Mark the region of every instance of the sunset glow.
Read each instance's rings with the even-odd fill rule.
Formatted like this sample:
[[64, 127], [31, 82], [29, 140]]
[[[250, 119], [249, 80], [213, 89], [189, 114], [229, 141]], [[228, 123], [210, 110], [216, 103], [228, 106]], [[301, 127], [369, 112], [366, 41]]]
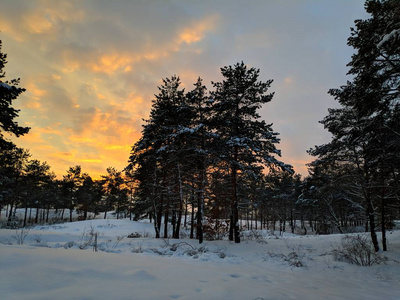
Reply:
[[141, 135], [141, 126], [149, 114], [151, 105], [162, 79], [177, 74], [180, 78], [186, 91], [190, 90], [198, 76], [202, 77], [208, 89], [212, 89], [211, 81], [220, 81], [220, 67], [242, 61], [261, 70], [260, 80], [274, 79], [271, 90], [276, 93], [272, 102], [263, 107], [261, 113], [266, 122], [274, 124], [273, 129], [281, 134], [282, 161], [294, 165], [296, 172], [307, 175], [306, 165], [311, 159], [306, 152], [309, 148], [328, 140], [329, 136], [318, 123], [326, 114], [327, 108], [336, 105], [326, 91], [346, 82], [346, 65], [353, 51], [345, 45], [354, 20], [364, 17], [363, 0], [311, 1], [198, 1], [54, 1], [48, 0], [12, 1], [5, 0], [0, 11], [0, 38], [3, 43], [3, 52], [8, 54], [5, 79], [21, 78], [20, 86], [27, 89], [13, 105], [20, 110], [19, 124], [32, 128], [28, 135], [12, 140], [19, 146], [30, 150], [33, 158], [48, 162], [59, 178], [72, 166], [81, 165], [83, 171], [97, 178], [106, 172], [106, 168], [112, 166], [120, 170], [126, 167], [131, 148]]

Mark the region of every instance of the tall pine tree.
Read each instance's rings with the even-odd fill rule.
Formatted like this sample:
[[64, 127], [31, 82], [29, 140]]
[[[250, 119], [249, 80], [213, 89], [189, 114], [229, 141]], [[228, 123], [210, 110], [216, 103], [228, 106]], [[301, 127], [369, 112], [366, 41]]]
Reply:
[[371, 235], [375, 250], [380, 250], [376, 233], [376, 214], [375, 207], [380, 206], [383, 247], [386, 251], [385, 222], [385, 210], [387, 201], [397, 201], [400, 192], [398, 188], [399, 184], [400, 157], [397, 150], [400, 144], [400, 2], [396, 0], [368, 0], [365, 4], [366, 11], [371, 14], [371, 18], [364, 20], [356, 20], [349, 39], [347, 43], [356, 50], [349, 65], [350, 69], [349, 73], [354, 79], [338, 89], [328, 91], [343, 107], [329, 110], [329, 115], [321, 122], [333, 135], [332, 141], [325, 145], [319, 146], [309, 152], [318, 158], [314, 164], [319, 164], [329, 161], [345, 163], [353, 166], [357, 172], [353, 173], [354, 178], [353, 182], [357, 187], [360, 200], [366, 209]]
[[268, 124], [263, 120], [258, 112], [262, 105], [271, 101], [273, 97], [272, 93], [266, 94], [273, 80], [263, 82], [258, 80], [260, 70], [255, 68], [249, 68], [242, 62], [234, 65], [221, 68], [221, 72], [224, 78], [222, 82], [213, 82], [214, 90], [210, 93], [213, 101], [213, 111], [212, 124], [220, 143], [220, 156], [221, 162], [228, 164], [230, 169], [231, 185], [230, 189], [231, 211], [230, 233], [229, 238], [237, 243], [240, 243], [239, 220], [239, 205], [238, 184], [241, 176], [253, 176], [256, 180], [263, 168], [281, 168], [291, 172], [291, 167], [282, 163], [274, 157], [280, 155], [280, 151], [275, 146], [279, 142], [278, 133], [272, 131], [272, 124]]

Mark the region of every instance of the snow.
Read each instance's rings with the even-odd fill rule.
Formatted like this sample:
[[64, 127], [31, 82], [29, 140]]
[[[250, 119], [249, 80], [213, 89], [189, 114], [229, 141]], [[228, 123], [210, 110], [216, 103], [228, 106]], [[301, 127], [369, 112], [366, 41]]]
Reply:
[[387, 41], [393, 37], [395, 37], [395, 36], [400, 34], [400, 29], [394, 29], [394, 30], [390, 32], [391, 33], [385, 35], [382, 39], [377, 45], [377, 48], [381, 48], [383, 44], [387, 42]]
[[13, 88], [9, 85], [0, 81], [0, 87], [3, 87], [9, 89]]
[[[331, 253], [334, 246], [340, 244], [342, 235], [304, 236], [285, 233], [281, 237], [266, 231], [249, 231], [244, 234], [243, 243], [237, 244], [226, 241], [209, 241], [199, 246], [198, 241], [188, 239], [172, 240], [155, 239], [153, 225], [146, 220], [137, 222], [126, 219], [97, 219], [86, 221], [31, 227], [22, 245], [17, 242], [23, 231], [0, 228], [0, 299], [171, 299], [248, 299], [252, 300], [273, 299], [400, 299], [400, 231], [388, 232], [389, 250], [385, 255], [390, 259], [386, 264], [362, 267], [343, 262], [335, 261]], [[93, 247], [84, 245], [94, 233], [98, 233], [98, 252], [93, 251]], [[291, 253], [295, 253], [302, 266], [296, 267], [290, 262]], [[128, 238], [131, 233], [140, 237]]]

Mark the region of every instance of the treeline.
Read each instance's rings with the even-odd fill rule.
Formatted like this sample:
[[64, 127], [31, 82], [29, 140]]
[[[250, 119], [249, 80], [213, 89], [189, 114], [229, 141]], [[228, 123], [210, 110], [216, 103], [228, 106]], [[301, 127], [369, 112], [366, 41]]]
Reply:
[[[273, 80], [259, 81], [259, 69], [247, 67], [244, 62], [221, 68], [222, 82], [213, 82], [209, 92], [200, 77], [189, 92], [182, 89], [179, 77], [165, 78], [155, 97], [149, 117], [143, 126], [142, 137], [133, 145], [127, 168], [122, 173], [110, 167], [101, 180], [94, 180], [77, 166], [70, 168], [61, 180], [56, 180], [47, 164], [29, 158], [29, 154], [4, 138], [3, 131], [19, 136], [27, 133], [29, 128], [19, 126], [15, 121], [19, 111], [12, 108], [12, 102], [25, 90], [18, 87], [19, 80], [0, 82], [1, 117], [0, 122], [0, 204], [11, 212], [17, 208], [25, 208], [24, 224], [30, 221], [46, 220], [46, 213], [51, 209], [68, 210], [71, 221], [73, 210], [80, 210], [83, 219], [90, 212], [98, 213], [116, 210], [137, 219], [148, 218], [153, 222], [157, 237], [180, 237], [182, 226], [189, 229], [190, 238], [211, 239], [227, 236], [231, 241], [240, 242], [242, 229], [267, 229], [307, 234], [311, 231], [321, 234], [350, 232], [356, 230], [369, 231], [376, 251], [380, 250], [377, 234], [381, 230], [383, 251], [387, 249], [386, 230], [393, 228], [400, 217], [400, 26], [400, 2], [393, 0], [369, 0], [365, 6], [372, 18], [365, 20], [357, 20], [347, 43], [356, 50], [349, 64], [352, 80], [339, 88], [328, 91], [340, 104], [339, 108], [329, 110], [328, 114], [321, 122], [332, 135], [331, 141], [308, 150], [315, 159], [309, 165], [309, 176], [303, 179], [279, 159], [278, 134], [272, 130], [272, 126], [261, 119], [259, 112], [261, 107], [272, 100], [273, 94], [268, 92]], [[0, 79], [5, 76], [3, 69], [7, 56], [0, 52]], [[36, 215], [29, 218], [30, 208], [37, 208]]]
[[[111, 167], [107, 169], [107, 174], [101, 176], [101, 179], [94, 180], [88, 173], [84, 173], [79, 165], [69, 168], [62, 179], [57, 179], [47, 163], [32, 159], [28, 151], [17, 147], [1, 151], [0, 156], [1, 167], [0, 180], [0, 208], [6, 210], [6, 226], [11, 228], [37, 224], [60, 222], [77, 220], [74, 214], [76, 210], [79, 220], [87, 220], [89, 212], [98, 215], [103, 212], [105, 218], [108, 211], [114, 211], [117, 217], [132, 217], [130, 213], [129, 200], [130, 190], [123, 173]], [[23, 218], [16, 215], [17, 208], [24, 210]]]

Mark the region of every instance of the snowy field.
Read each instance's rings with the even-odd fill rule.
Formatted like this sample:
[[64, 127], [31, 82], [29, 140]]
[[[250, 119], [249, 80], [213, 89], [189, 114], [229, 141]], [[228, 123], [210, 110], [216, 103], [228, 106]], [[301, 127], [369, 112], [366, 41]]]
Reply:
[[[194, 239], [166, 240], [153, 238], [153, 225], [145, 221], [139, 222], [112, 219], [96, 220], [33, 227], [28, 230], [0, 229], [0, 299], [140, 299], [230, 299], [234, 300], [293, 299], [400, 299], [400, 230], [388, 232], [389, 251], [383, 254], [389, 259], [386, 263], [367, 267], [358, 266], [334, 259], [331, 250], [341, 244], [342, 235], [312, 236], [299, 236], [288, 234], [276, 236], [266, 231], [257, 232], [257, 238], [249, 231], [249, 237], [239, 244], [223, 241], [209, 241], [200, 246]], [[93, 245], [98, 245], [96, 253]]]

